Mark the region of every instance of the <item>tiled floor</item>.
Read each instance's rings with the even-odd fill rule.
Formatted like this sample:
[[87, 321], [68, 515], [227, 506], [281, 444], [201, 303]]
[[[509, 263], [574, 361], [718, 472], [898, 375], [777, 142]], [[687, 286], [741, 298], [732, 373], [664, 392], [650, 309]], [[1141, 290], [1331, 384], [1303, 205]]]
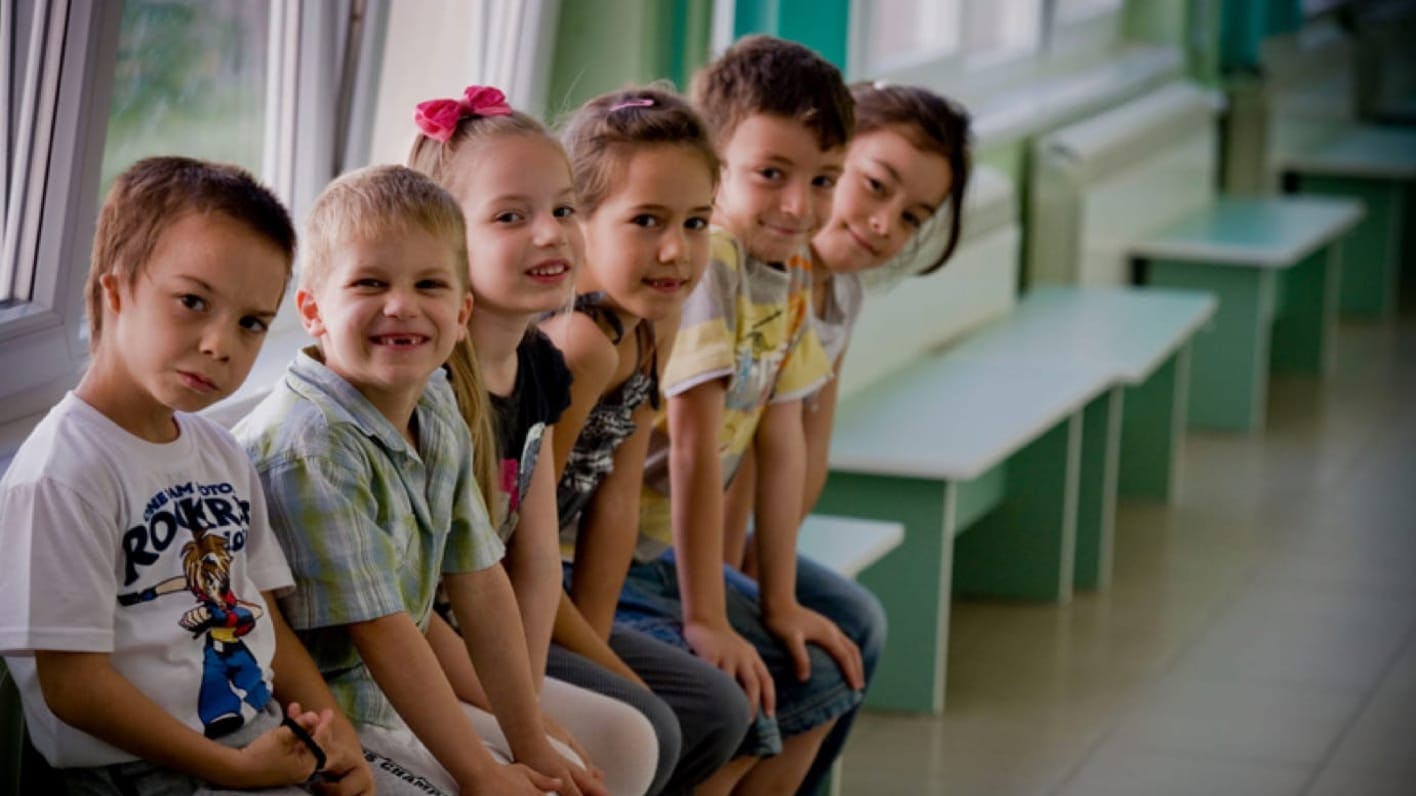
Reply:
[[1342, 326], [1333, 371], [1326, 380], [1277, 376], [1271, 387], [1267, 432], [1255, 436], [1192, 434], [1187, 438], [1185, 481], [1179, 500], [1170, 506], [1123, 503], [1117, 514], [1116, 582], [1107, 593], [1082, 593], [1067, 607], [956, 602], [952, 619], [947, 714], [937, 719], [878, 713], [863, 716], [845, 754], [845, 794], [1304, 794], [1416, 794], [1416, 315], [1407, 311], [1399, 323]]

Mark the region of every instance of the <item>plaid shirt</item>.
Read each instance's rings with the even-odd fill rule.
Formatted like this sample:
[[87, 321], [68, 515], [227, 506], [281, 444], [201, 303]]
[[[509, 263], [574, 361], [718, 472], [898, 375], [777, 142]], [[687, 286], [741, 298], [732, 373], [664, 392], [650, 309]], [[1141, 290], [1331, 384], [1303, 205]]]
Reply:
[[345, 626], [405, 611], [421, 629], [426, 627], [440, 572], [471, 572], [497, 564], [504, 550], [492, 527], [473, 473], [471, 440], [443, 371], [434, 373], [414, 412], [421, 450], [415, 450], [392, 424], [350, 384], [324, 366], [309, 349], [296, 357], [279, 385], [234, 430], [255, 464], [266, 493], [271, 522], [295, 576], [296, 590], [280, 600], [282, 609], [352, 721], [388, 727], [401, 726], [395, 712], [361, 660]]

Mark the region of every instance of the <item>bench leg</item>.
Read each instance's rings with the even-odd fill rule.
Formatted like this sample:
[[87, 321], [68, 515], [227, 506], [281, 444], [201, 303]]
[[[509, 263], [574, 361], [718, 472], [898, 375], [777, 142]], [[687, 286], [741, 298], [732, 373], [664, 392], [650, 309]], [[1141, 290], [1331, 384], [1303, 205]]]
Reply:
[[1346, 248], [1339, 240], [1314, 252], [1281, 275], [1281, 296], [1274, 323], [1271, 363], [1274, 370], [1321, 374], [1327, 372], [1332, 350], [1338, 312], [1338, 291], [1343, 262], [1346, 258]]
[[1297, 187], [1302, 193], [1336, 195], [1359, 199], [1366, 205], [1366, 215], [1346, 237], [1346, 254], [1341, 284], [1340, 308], [1343, 315], [1359, 318], [1384, 319], [1392, 317], [1396, 311], [1400, 270], [1405, 199], [1402, 184], [1396, 181], [1312, 176], [1300, 176]]
[[816, 509], [819, 513], [894, 521], [904, 525], [904, 542], [861, 573], [858, 580], [882, 601], [889, 623], [886, 644], [865, 704], [872, 708], [937, 714], [943, 711], [946, 673], [956, 486], [947, 482], [831, 472]]
[[959, 537], [955, 544], [955, 589], [961, 595], [1067, 602], [1072, 596], [1083, 419], [1079, 410], [1009, 458], [1007, 469], [1007, 492], [1000, 506]]
[[1188, 424], [1193, 427], [1240, 431], [1260, 431], [1264, 425], [1276, 287], [1273, 270], [1177, 261], [1156, 260], [1149, 264], [1149, 281], [1155, 285], [1211, 291], [1219, 301], [1212, 322], [1196, 334], [1193, 344], [1188, 395]]
[[1080, 589], [1098, 589], [1107, 587], [1111, 580], [1118, 468], [1120, 451], [1121, 421], [1124, 405], [1123, 388], [1117, 386], [1092, 401], [1086, 408], [1083, 416], [1073, 585]]
[[1189, 382], [1190, 352], [1188, 342], [1140, 385], [1126, 388], [1121, 432], [1118, 494], [1124, 497], [1169, 503], [1179, 494]]

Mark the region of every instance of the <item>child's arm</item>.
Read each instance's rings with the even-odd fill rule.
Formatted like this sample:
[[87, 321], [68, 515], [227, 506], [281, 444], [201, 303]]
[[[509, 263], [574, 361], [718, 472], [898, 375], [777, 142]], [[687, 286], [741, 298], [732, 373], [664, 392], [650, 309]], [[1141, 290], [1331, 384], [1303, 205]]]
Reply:
[[[63, 722], [147, 761], [188, 774], [223, 787], [240, 789], [277, 787], [304, 782], [314, 771], [315, 759], [303, 742], [284, 726], [273, 728], [239, 750], [209, 739], [178, 721], [112, 668], [108, 653], [35, 651], [36, 669], [42, 694], [51, 711]], [[304, 713], [294, 719], [323, 746], [329, 743], [331, 714]]]
[[[354, 623], [346, 626], [361, 657], [377, 684], [415, 735], [449, 773], [462, 792], [494, 792], [535, 793], [559, 787], [563, 782], [541, 774], [544, 768], [499, 766], [477, 739], [477, 733], [461, 707], [431, 648], [408, 614], [399, 612], [372, 620]], [[529, 689], [529, 672], [524, 673]]]
[[608, 388], [619, 363], [619, 355], [614, 345], [607, 339], [593, 320], [578, 312], [570, 312], [545, 321], [540, 327], [560, 350], [572, 375], [570, 389], [571, 401], [555, 425], [558, 430], [553, 448], [554, 477], [557, 484], [563, 473], [569, 456], [588, 416]]
[[693, 387], [668, 399], [671, 516], [686, 639], [697, 655], [736, 678], [747, 693], [750, 704], [772, 715], [775, 711], [775, 689], [770, 675], [754, 647], [731, 628], [726, 615], [723, 570], [723, 493], [719, 444], [725, 401], [724, 381], [718, 378]]
[[[603, 788], [587, 770], [576, 767], [554, 750], [547, 739], [531, 677], [525, 638], [510, 581], [502, 567], [493, 565], [476, 571], [444, 574], [443, 581], [471, 659], [515, 759], [537, 771], [559, 777], [561, 794], [604, 794]], [[446, 684], [446, 680], [439, 671], [438, 678]]]
[[806, 473], [801, 516], [803, 520], [812, 511], [824, 489], [829, 470], [829, 447], [840, 381], [839, 376], [844, 357], [843, 353], [835, 363], [833, 369], [835, 376], [817, 392], [812, 405], [805, 407], [802, 413], [806, 455]]
[[[562, 592], [561, 570], [554, 472], [550, 462], [538, 456], [538, 463], [531, 477], [531, 483], [522, 500], [520, 517], [515, 531], [511, 536], [504, 564], [513, 589], [525, 633], [533, 683], [538, 692], [544, 673], [553, 624]], [[548, 454], [554, 447], [554, 428], [548, 426], [540, 443], [540, 454]]]
[[755, 497], [755, 535], [764, 622], [785, 645], [793, 656], [798, 678], [805, 681], [811, 672], [806, 642], [811, 641], [822, 647], [837, 661], [851, 686], [857, 689], [864, 688], [863, 666], [858, 648], [828, 619], [800, 605], [795, 596], [797, 531], [800, 520], [801, 495], [805, 477], [806, 457], [801, 400], [792, 400], [767, 405], [754, 438], [757, 460], [757, 487]]
[[352, 725], [340, 710], [315, 664], [285, 620], [273, 592], [262, 592], [275, 637], [275, 650], [271, 665], [274, 672], [275, 696], [282, 704], [297, 703], [311, 711], [331, 711], [330, 742], [322, 747], [328, 756], [323, 771], [339, 780], [339, 793], [348, 796], [373, 793], [372, 773], [363, 755], [361, 743]]

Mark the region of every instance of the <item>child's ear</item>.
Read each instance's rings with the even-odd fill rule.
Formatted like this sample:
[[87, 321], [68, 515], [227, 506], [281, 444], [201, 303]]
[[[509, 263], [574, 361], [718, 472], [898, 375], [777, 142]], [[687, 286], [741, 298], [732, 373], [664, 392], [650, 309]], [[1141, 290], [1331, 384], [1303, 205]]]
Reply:
[[458, 314], [459, 334], [457, 338], [459, 341], [465, 337], [467, 333], [467, 327], [474, 304], [474, 297], [470, 290], [464, 294], [463, 301]]
[[118, 313], [122, 307], [122, 297], [118, 278], [113, 273], [106, 273], [98, 277], [103, 296], [103, 305], [112, 313]]
[[325, 326], [321, 317], [314, 293], [306, 288], [302, 287], [295, 292], [295, 301], [300, 322], [310, 336], [316, 338], [321, 337], [326, 331]]

